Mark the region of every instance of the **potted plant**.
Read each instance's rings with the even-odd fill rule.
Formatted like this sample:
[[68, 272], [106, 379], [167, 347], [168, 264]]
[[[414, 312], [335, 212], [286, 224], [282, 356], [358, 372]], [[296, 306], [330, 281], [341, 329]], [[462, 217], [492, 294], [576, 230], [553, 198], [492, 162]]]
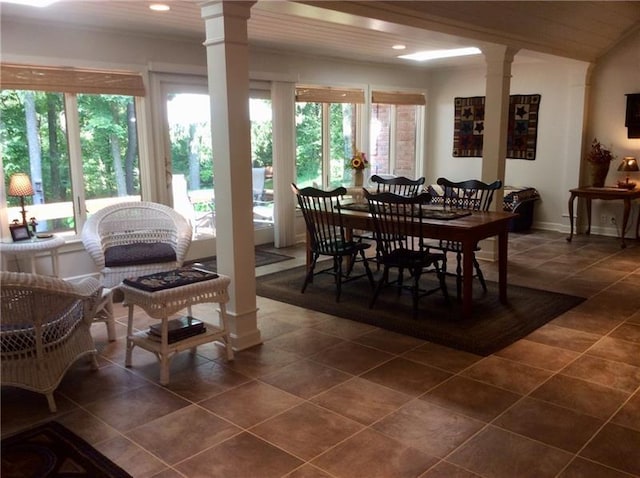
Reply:
[[590, 164], [591, 182], [592, 186], [597, 187], [603, 187], [606, 179], [611, 161], [616, 158], [611, 152], [611, 151], [603, 147], [601, 143], [595, 137], [594, 139], [589, 152], [586, 157], [586, 161]]

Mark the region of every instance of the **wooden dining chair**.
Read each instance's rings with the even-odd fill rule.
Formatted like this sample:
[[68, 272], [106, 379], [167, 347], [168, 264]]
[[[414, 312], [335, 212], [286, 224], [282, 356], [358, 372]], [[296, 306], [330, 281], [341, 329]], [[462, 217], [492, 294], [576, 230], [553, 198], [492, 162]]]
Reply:
[[[336, 302], [340, 300], [342, 284], [367, 276], [373, 290], [374, 281], [365, 252], [371, 245], [346, 238], [345, 229], [342, 222], [339, 198], [345, 195], [347, 191], [343, 186], [331, 191], [325, 191], [311, 187], [299, 189], [296, 185], [292, 184], [292, 189], [296, 196], [304, 218], [310, 241], [312, 260], [306, 275], [301, 292], [304, 293], [308, 285], [316, 274], [326, 273], [334, 276], [336, 284]], [[317, 271], [315, 270], [318, 259], [322, 256], [333, 257], [332, 266]], [[356, 263], [361, 263], [364, 268], [364, 273], [352, 275]]]
[[418, 195], [421, 191], [425, 182], [425, 178], [421, 177], [417, 179], [411, 179], [403, 176], [391, 177], [382, 177], [378, 175], [371, 175], [370, 182], [376, 184], [376, 193], [388, 192], [404, 196], [412, 197]]
[[[448, 209], [462, 209], [476, 211], [488, 211], [493, 199], [495, 191], [502, 187], [502, 180], [497, 180], [491, 183], [487, 183], [474, 179], [456, 182], [440, 177], [437, 182], [443, 189], [443, 208]], [[462, 287], [462, 243], [455, 241], [440, 241], [432, 247], [442, 250], [445, 254], [444, 270], [447, 275], [456, 275], [456, 284], [457, 298], [460, 299]], [[487, 291], [486, 283], [478, 261], [475, 254], [480, 248], [476, 244], [473, 257], [473, 261], [475, 272], [474, 277], [477, 277], [484, 291]], [[455, 252], [457, 264], [455, 274], [446, 272], [447, 267], [446, 252]]]
[[[383, 268], [382, 276], [377, 285], [369, 307], [373, 307], [382, 289], [388, 285], [397, 285], [399, 295], [405, 287], [411, 291], [413, 302], [413, 314], [417, 319], [419, 299], [440, 290], [447, 301], [449, 300], [443, 267], [444, 253], [433, 253], [427, 245], [420, 222], [426, 214], [426, 205], [431, 201], [431, 194], [425, 193], [412, 197], [408, 197], [386, 192], [375, 194], [364, 191], [374, 223], [375, 236], [381, 256], [380, 262]], [[438, 286], [427, 289], [421, 288], [420, 280], [423, 273], [428, 271], [435, 272], [438, 278]], [[398, 269], [398, 278], [393, 281], [389, 281], [389, 271], [393, 268]], [[405, 286], [403, 277], [405, 269], [409, 274], [413, 283], [409, 286]]]

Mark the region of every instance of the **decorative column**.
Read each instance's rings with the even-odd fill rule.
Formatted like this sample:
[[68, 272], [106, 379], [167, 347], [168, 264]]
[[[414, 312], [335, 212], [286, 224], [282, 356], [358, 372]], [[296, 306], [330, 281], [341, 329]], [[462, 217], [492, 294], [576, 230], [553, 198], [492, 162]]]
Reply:
[[[501, 178], [504, 184], [505, 176], [509, 106], [511, 67], [516, 50], [503, 45], [491, 45], [482, 48], [487, 67], [485, 103], [485, 115], [483, 141], [482, 180], [489, 183]], [[496, 240], [483, 241], [483, 248], [491, 260], [496, 260], [498, 252], [498, 245]], [[495, 193], [491, 208], [495, 211], [502, 211], [504, 193], [501, 188]]]
[[216, 219], [218, 271], [231, 277], [230, 302], [226, 304], [233, 348], [239, 350], [261, 343], [260, 332], [257, 327], [257, 321], [253, 216], [249, 104], [249, 82], [247, 21], [250, 16], [250, 8], [256, 2], [242, 1], [209, 1], [200, 3], [202, 17], [205, 21], [208, 82], [211, 106], [212, 142], [215, 177]]
[[279, 81], [273, 81], [271, 85], [271, 91], [273, 130], [273, 148], [275, 220], [274, 243], [275, 247], [283, 247], [295, 245], [296, 240], [295, 233], [295, 199], [290, 186], [295, 180], [295, 170], [292, 166], [295, 162], [296, 143], [295, 134], [295, 83]]

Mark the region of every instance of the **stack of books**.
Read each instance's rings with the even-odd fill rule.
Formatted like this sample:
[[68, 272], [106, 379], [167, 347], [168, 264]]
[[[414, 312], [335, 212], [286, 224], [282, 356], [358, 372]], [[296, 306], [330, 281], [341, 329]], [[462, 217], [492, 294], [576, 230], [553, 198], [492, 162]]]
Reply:
[[[168, 342], [169, 344], [197, 335], [204, 333], [206, 330], [204, 323], [200, 320], [189, 316], [182, 316], [168, 321]], [[147, 332], [148, 338], [157, 342], [161, 342], [162, 323], [150, 325], [149, 331]]]

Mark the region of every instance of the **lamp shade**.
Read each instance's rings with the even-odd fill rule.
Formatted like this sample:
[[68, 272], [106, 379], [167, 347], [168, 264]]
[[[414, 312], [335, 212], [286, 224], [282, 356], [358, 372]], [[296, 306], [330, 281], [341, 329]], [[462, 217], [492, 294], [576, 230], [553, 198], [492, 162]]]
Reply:
[[640, 169], [638, 165], [638, 163], [635, 157], [627, 156], [629, 157], [624, 157], [622, 163], [618, 166], [618, 171], [624, 171], [629, 172], [640, 171]]
[[11, 176], [10, 181], [8, 192], [9, 196], [26, 196], [33, 195], [34, 191], [29, 177], [26, 173], [17, 173]]

